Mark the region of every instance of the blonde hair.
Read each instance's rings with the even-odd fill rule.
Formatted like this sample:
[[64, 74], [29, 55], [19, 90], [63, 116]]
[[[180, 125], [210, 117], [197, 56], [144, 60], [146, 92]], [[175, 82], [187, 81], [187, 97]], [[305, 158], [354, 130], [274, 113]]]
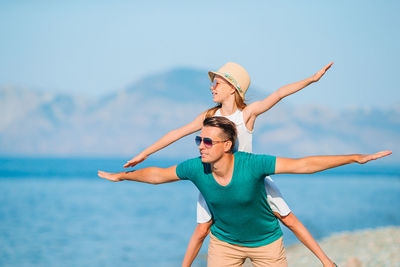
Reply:
[[[235, 89], [235, 102], [239, 110], [243, 110], [247, 105], [245, 102], [245, 101], [239, 94]], [[222, 106], [221, 102], [214, 107], [211, 108], [206, 111], [206, 118], [212, 117], [215, 115], [216, 111], [222, 107]]]

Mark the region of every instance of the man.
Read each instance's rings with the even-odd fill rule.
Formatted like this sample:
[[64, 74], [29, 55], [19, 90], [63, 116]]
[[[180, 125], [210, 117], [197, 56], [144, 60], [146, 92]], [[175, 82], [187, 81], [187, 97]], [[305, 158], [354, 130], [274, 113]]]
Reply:
[[278, 222], [266, 200], [266, 193], [264, 187], [264, 176], [281, 173], [313, 173], [327, 169], [355, 162], [362, 164], [375, 159], [389, 155], [391, 151], [383, 151], [375, 154], [367, 155], [317, 156], [298, 159], [284, 158], [240, 152], [233, 152], [236, 140], [236, 129], [234, 124], [228, 119], [221, 117], [212, 117], [204, 120], [202, 132], [196, 138], [201, 157], [188, 160], [176, 166], [168, 168], [159, 168], [151, 167], [132, 172], [110, 173], [99, 171], [98, 176], [113, 181], [129, 180], [154, 184], [166, 183], [181, 180], [191, 180], [202, 193], [213, 216], [214, 223], [211, 228], [211, 236], [208, 257], [208, 266], [216, 267], [227, 266], [241, 266], [246, 258], [250, 258], [255, 266], [287, 266], [282, 240], [282, 232]]

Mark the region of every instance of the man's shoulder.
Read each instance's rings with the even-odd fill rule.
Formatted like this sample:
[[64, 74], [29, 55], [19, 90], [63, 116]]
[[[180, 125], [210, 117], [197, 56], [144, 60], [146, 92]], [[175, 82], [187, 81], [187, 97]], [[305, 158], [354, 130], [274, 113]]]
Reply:
[[236, 151], [235, 153], [234, 151], [234, 156], [239, 158], [250, 157], [248, 156], [252, 155], [252, 153], [240, 151]]
[[237, 151], [237, 152], [234, 153], [235, 161], [235, 163], [241, 166], [246, 166], [250, 164], [254, 161], [254, 155], [253, 153]]
[[186, 160], [177, 165], [176, 172], [179, 178], [184, 179], [188, 179], [192, 178], [193, 175], [197, 173], [198, 174], [201, 172], [199, 171], [204, 169], [204, 167], [200, 157], [196, 157], [198, 158], [194, 158]]
[[259, 166], [264, 167], [265, 165], [266, 164], [271, 165], [269, 164], [275, 165], [276, 157], [274, 156], [263, 154], [257, 154], [245, 152], [235, 152], [235, 157], [240, 164], [243, 165], [254, 167]]
[[235, 157], [248, 159], [249, 158], [267, 157], [276, 157], [274, 156], [273, 156], [265, 154], [259, 154], [247, 152], [239, 151], [238, 151], [234, 153]]
[[269, 155], [259, 154], [252, 153], [240, 151], [238, 151], [234, 153], [235, 157], [241, 160], [246, 160], [244, 161], [255, 159], [262, 157], [270, 157]]

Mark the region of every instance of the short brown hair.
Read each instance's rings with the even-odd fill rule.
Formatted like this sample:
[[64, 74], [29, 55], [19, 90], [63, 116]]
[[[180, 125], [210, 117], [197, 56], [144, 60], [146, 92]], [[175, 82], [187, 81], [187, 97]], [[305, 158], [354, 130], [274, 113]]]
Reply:
[[237, 133], [236, 126], [233, 122], [226, 118], [221, 116], [213, 116], [215, 117], [210, 117], [205, 119], [203, 123], [203, 127], [215, 127], [220, 128], [223, 132], [224, 136], [227, 140], [231, 141], [232, 145], [230, 151], [228, 152], [233, 152], [234, 149], [236, 144], [237, 137]]

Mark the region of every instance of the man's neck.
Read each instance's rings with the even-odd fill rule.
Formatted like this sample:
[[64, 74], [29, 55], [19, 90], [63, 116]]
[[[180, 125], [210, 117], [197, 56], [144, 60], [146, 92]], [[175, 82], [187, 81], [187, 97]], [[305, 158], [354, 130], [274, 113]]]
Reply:
[[219, 184], [223, 185], [227, 185], [231, 181], [233, 173], [234, 165], [234, 157], [233, 153], [225, 153], [219, 160], [211, 164], [211, 169], [214, 176], [214, 177]]

